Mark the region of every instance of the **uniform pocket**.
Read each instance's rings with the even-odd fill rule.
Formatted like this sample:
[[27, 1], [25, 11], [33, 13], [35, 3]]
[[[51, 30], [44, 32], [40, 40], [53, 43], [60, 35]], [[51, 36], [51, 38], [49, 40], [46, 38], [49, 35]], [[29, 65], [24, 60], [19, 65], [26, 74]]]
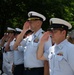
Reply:
[[55, 55], [55, 59], [54, 60], [55, 64], [55, 68], [58, 72], [60, 69], [60, 63], [62, 62], [63, 58], [63, 56], [57, 55]]
[[57, 61], [61, 61], [63, 58], [63, 56], [57, 55], [56, 54], [55, 58]]
[[38, 46], [38, 43], [33, 43], [33, 46], [36, 46], [34, 47]]

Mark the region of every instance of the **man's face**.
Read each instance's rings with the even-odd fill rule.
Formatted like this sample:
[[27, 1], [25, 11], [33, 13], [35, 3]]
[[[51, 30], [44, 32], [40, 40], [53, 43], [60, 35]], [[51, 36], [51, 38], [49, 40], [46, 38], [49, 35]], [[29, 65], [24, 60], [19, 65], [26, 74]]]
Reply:
[[30, 23], [30, 27], [33, 31], [34, 30], [38, 27], [38, 20], [32, 20], [28, 22]]
[[9, 33], [8, 36], [10, 37], [15, 34], [13, 33]]
[[62, 30], [55, 29], [57, 30], [53, 30], [51, 31], [52, 35], [52, 39], [55, 43], [59, 42], [63, 39], [65, 35], [64, 30], [60, 31]]

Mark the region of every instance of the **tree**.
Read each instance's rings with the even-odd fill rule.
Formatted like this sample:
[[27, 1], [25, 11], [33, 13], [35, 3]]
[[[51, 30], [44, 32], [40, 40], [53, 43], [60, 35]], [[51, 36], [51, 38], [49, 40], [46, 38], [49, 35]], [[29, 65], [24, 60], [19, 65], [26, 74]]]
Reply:
[[40, 1], [36, 0], [1, 0], [0, 3], [0, 11], [1, 9], [0, 14], [0, 38], [2, 37], [4, 32], [5, 32], [7, 27], [9, 26], [10, 27], [14, 27], [12, 28], [18, 27], [22, 28], [23, 24], [27, 19], [27, 13], [30, 11], [35, 11], [39, 12], [43, 14], [47, 17], [47, 19], [44, 23], [42, 27], [45, 31], [48, 27], [49, 25], [49, 19], [52, 17], [56, 17], [64, 19], [72, 23], [73, 27], [74, 25], [74, 21], [73, 23], [74, 17], [74, 0], [52, 0], [54, 1], [50, 0], [38, 0]]

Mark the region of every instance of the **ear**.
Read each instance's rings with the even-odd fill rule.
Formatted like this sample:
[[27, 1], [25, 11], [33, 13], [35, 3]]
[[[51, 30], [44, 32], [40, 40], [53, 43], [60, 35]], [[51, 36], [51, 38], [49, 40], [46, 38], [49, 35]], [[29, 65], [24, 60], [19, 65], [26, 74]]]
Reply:
[[66, 30], [64, 30], [63, 29], [62, 34], [66, 34]]

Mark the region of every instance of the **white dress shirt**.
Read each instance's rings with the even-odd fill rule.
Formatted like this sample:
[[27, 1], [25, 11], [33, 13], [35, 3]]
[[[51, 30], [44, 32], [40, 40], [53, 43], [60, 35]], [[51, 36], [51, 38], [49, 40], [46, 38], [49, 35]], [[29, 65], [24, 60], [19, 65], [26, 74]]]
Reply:
[[54, 46], [50, 47], [49, 52], [49, 56], [47, 52], [45, 53], [44, 54], [45, 57], [49, 60], [50, 70], [50, 75], [74, 75], [74, 45], [70, 43], [66, 40], [64, 40], [64, 41], [57, 45], [55, 44]]
[[[22, 45], [18, 47], [18, 50], [20, 50], [24, 51], [24, 66], [27, 67], [31, 68], [40, 67], [44, 67], [44, 61], [38, 60], [36, 55], [38, 46], [41, 38], [43, 34], [44, 31], [41, 29], [39, 30], [34, 34], [31, 35], [22, 41], [24, 41], [24, 44], [25, 46]], [[47, 50], [52, 44], [51, 43], [51, 39], [45, 44], [44, 49], [46, 48]], [[35, 37], [34, 38], [34, 36], [35, 36]]]

